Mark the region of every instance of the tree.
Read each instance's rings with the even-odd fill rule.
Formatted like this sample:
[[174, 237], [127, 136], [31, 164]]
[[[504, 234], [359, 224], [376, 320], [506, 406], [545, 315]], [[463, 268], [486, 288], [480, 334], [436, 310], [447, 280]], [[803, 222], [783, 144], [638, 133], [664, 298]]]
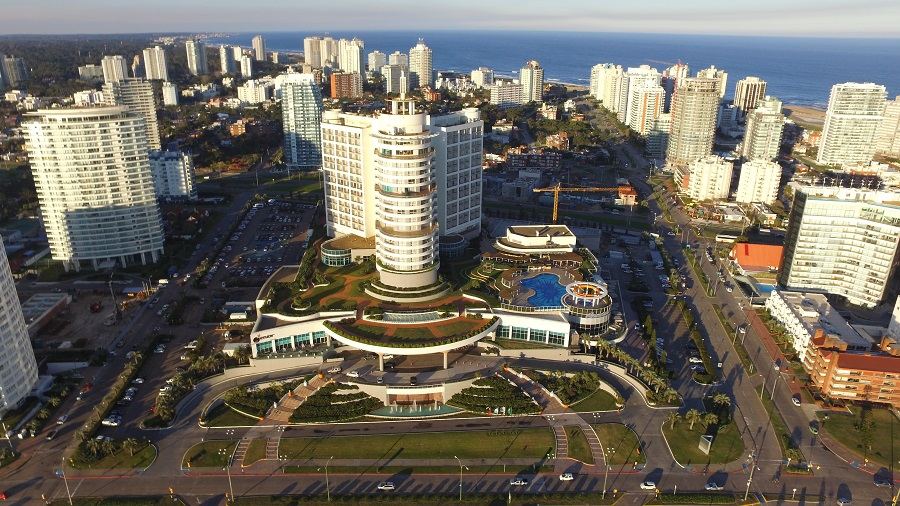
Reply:
[[127, 438], [122, 445], [125, 450], [129, 452], [130, 456], [134, 456], [135, 453], [143, 446], [140, 441], [134, 438]]
[[666, 422], [670, 424], [670, 429], [674, 429], [674, 427], [675, 423], [679, 421], [681, 417], [678, 413], [673, 411], [668, 414], [666, 418]]
[[235, 359], [237, 360], [238, 364], [242, 364], [247, 362], [252, 355], [251, 349], [249, 345], [243, 345], [236, 349], [234, 355]]
[[718, 423], [719, 419], [717, 415], [713, 413], [705, 413], [702, 417], [702, 422], [707, 428], [714, 425]]
[[690, 409], [685, 413], [684, 417], [685, 421], [689, 422], [690, 426], [689, 425], [689, 430], [693, 431], [693, 427], [696, 422], [700, 421], [701, 415], [699, 411], [695, 409]]
[[713, 404], [721, 408], [726, 408], [731, 406], [731, 399], [726, 393], [719, 392], [714, 395], [712, 399]]

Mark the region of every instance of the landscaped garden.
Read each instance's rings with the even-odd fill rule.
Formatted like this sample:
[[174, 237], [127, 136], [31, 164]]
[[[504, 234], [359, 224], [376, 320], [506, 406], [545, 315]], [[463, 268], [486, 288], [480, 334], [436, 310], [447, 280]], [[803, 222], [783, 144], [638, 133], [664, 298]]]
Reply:
[[295, 410], [290, 417], [291, 423], [331, 422], [346, 421], [355, 419], [364, 416], [370, 412], [383, 406], [381, 401], [359, 390], [357, 386], [335, 383], [329, 383], [319, 389], [299, 406]]
[[821, 412], [817, 414], [822, 428], [825, 432], [851, 450], [859, 454], [862, 460], [867, 459], [884, 466], [890, 466], [891, 457], [900, 455], [900, 421], [887, 409], [868, 406], [852, 406], [849, 413]]
[[605, 424], [591, 424], [603, 448], [605, 457], [607, 464], [611, 466], [637, 463], [640, 464], [647, 462], [640, 448], [640, 444], [636, 434], [629, 428], [623, 424], [613, 423], [607, 423]]
[[245, 426], [255, 425], [260, 420], [242, 414], [232, 409], [227, 405], [223, 403], [211, 409], [206, 415], [202, 425], [209, 427], [222, 427]]
[[527, 414], [540, 412], [540, 406], [519, 388], [503, 378], [496, 376], [481, 378], [474, 381], [473, 385], [452, 396], [447, 404], [473, 412], [482, 413], [501, 407], [506, 407], [506, 415], [515, 414]]
[[[744, 447], [741, 435], [735, 423], [729, 418], [723, 419], [722, 415], [715, 412], [701, 412], [695, 409], [690, 409], [683, 416], [676, 413], [671, 413], [663, 425], [663, 433], [675, 459], [683, 465], [702, 464], [723, 464], [738, 460], [744, 453]], [[701, 451], [699, 446], [702, 435], [712, 435], [713, 439], [708, 455]]]
[[376, 345], [387, 345], [405, 347], [422, 347], [453, 343], [481, 333], [497, 321], [496, 317], [485, 319], [478, 315], [468, 315], [445, 320], [420, 324], [384, 324], [372, 321], [363, 321], [352, 318], [345, 319], [338, 322], [324, 322], [325, 327], [337, 334], [358, 342]]
[[183, 458], [182, 466], [186, 468], [205, 467], [214, 467], [223, 468], [230, 463], [233, 454], [238, 442], [237, 440], [209, 440], [193, 445], [185, 454]]
[[253, 416], [259, 419], [265, 416], [269, 408], [276, 403], [285, 395], [301, 384], [304, 380], [293, 380], [285, 382], [276, 382], [261, 388], [253, 386], [238, 386], [226, 392], [223, 399], [226, 406], [238, 413]]
[[120, 441], [105, 438], [101, 439], [94, 438], [78, 446], [75, 453], [70, 460], [70, 464], [77, 469], [142, 469], [148, 467], [156, 457], [156, 449], [149, 441], [130, 438]]
[[567, 447], [568, 453], [568, 457], [582, 462], [586, 464], [594, 464], [594, 459], [587, 439], [581, 428], [577, 426], [564, 426], [568, 445]]
[[[578, 404], [582, 401], [587, 401], [589, 397], [593, 397], [587, 406], [600, 405], [609, 406], [602, 394], [594, 395], [600, 390], [601, 380], [595, 372], [589, 371], [581, 371], [573, 373], [565, 373], [561, 371], [543, 371], [526, 369], [522, 371], [528, 378], [540, 384], [546, 389], [556, 395], [563, 404], [570, 405]], [[612, 399], [612, 405], [615, 406], [615, 400], [608, 393], [602, 392]], [[592, 411], [592, 409], [585, 409], [585, 411]]]
[[668, 378], [661, 375], [659, 371], [646, 367], [628, 353], [615, 345], [603, 340], [599, 340], [597, 354], [599, 359], [611, 362], [619, 365], [625, 369], [626, 373], [644, 384], [648, 390], [646, 394], [647, 401], [653, 404], [676, 406], [681, 404], [681, 399], [679, 395], [669, 384]]

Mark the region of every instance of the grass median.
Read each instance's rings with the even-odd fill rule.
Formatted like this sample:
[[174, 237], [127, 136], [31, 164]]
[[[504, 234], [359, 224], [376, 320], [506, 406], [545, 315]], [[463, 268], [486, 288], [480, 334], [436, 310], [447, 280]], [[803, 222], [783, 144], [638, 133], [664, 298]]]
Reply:
[[238, 442], [235, 440], [211, 440], [193, 445], [184, 455], [182, 464], [183, 468], [212, 467], [224, 468], [230, 461]]
[[853, 406], [850, 413], [845, 414], [830, 412], [826, 420], [823, 413], [818, 414], [822, 429], [829, 435], [860, 456], [861, 460], [866, 459], [888, 467], [891, 461], [891, 456], [900, 456], [900, 421], [889, 411], [885, 409]]
[[720, 306], [714, 303], [713, 306], [720, 323], [725, 331], [727, 336], [731, 338], [734, 347], [745, 370], [751, 375], [754, 371], [754, 365], [742, 341], [743, 337], [739, 340], [737, 337], [737, 331], [725, 317]]
[[566, 426], [565, 429], [568, 445], [568, 457], [582, 462], [586, 464], [594, 464], [594, 459], [589, 444], [585, 435], [579, 426]]
[[619, 409], [616, 399], [612, 395], [605, 391], [599, 388], [587, 397], [570, 406], [574, 411], [579, 412], [610, 411]]
[[623, 424], [613, 423], [607, 423], [605, 424], [591, 424], [594, 429], [603, 448], [605, 457], [608, 465], [615, 466], [635, 463], [640, 464], [645, 463], [646, 459], [640, 449], [640, 444], [637, 435], [629, 428]]
[[719, 428], [714, 438], [708, 455], [699, 450], [700, 436], [706, 433], [705, 426], [700, 422], [694, 423], [694, 430], [690, 429], [691, 423], [682, 420], [675, 423], [673, 428], [669, 422], [663, 423], [663, 433], [675, 459], [682, 465], [724, 464], [732, 462], [740, 458], [744, 453], [744, 446], [739, 430], [733, 421]]

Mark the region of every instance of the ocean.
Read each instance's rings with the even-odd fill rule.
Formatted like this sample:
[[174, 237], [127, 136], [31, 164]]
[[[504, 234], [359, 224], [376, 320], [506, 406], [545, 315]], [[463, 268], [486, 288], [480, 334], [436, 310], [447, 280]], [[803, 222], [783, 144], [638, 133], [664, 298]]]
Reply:
[[[545, 80], [587, 85], [591, 67], [597, 63], [614, 63], [627, 67], [648, 64], [660, 70], [679, 61], [689, 64], [692, 73], [712, 65], [728, 71], [728, 96], [733, 95], [735, 83], [745, 76], [754, 75], [768, 81], [768, 93], [790, 104], [823, 107], [827, 105], [830, 88], [834, 83], [852, 81], [885, 84], [890, 99], [900, 92], [900, 39], [852, 39], [638, 34], [498, 31], [434, 31], [424, 32], [368, 31], [346, 32], [327, 32], [335, 38], [359, 38], [364, 41], [367, 53], [376, 49], [388, 54], [396, 50], [406, 53], [421, 36], [432, 49], [434, 69], [467, 72], [479, 66], [488, 66], [500, 75], [515, 75], [527, 60], [537, 59], [545, 69]], [[304, 37], [325, 32], [262, 32], [269, 51], [302, 51]], [[237, 33], [229, 36], [208, 39], [211, 44], [226, 43], [249, 46], [253, 33]]]

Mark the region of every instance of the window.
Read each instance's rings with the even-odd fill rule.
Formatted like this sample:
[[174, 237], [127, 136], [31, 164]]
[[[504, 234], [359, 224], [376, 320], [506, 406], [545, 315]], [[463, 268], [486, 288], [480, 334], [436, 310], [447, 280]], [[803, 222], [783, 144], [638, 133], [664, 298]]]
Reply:
[[511, 338], [514, 339], [524, 340], [528, 340], [528, 329], [526, 328], [512, 326], [511, 331]]
[[501, 338], [509, 338], [510, 332], [510, 327], [501, 325], [497, 327], [496, 336], [496, 337]]

